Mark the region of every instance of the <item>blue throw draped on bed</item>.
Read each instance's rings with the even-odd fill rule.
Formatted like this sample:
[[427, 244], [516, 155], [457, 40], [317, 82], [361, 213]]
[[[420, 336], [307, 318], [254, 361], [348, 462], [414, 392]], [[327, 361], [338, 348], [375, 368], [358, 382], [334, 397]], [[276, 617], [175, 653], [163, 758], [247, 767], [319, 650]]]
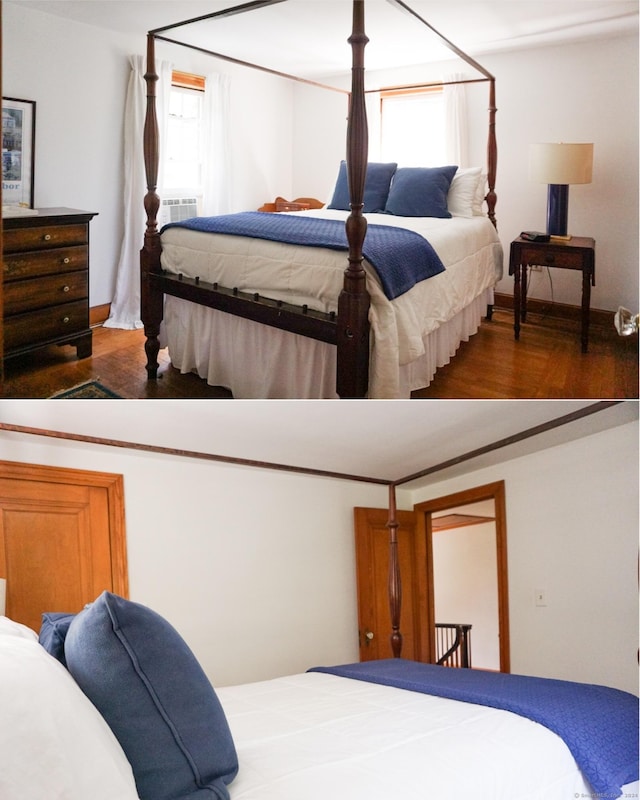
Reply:
[[455, 669], [401, 659], [388, 659], [331, 667], [316, 667], [310, 670], [385, 685], [510, 711], [540, 723], [562, 737], [598, 797], [614, 798], [620, 796], [622, 786], [638, 779], [638, 698], [631, 694], [603, 686], [469, 669]]
[[[259, 212], [243, 212], [211, 217], [198, 217], [166, 225], [163, 229], [177, 226], [199, 231], [257, 238], [291, 244], [349, 251], [344, 221], [311, 217], [306, 215], [293, 215]], [[445, 270], [444, 266], [430, 243], [417, 233], [406, 229], [383, 225], [369, 225], [363, 247], [363, 255], [376, 270], [387, 298], [393, 299], [408, 291], [417, 283]]]

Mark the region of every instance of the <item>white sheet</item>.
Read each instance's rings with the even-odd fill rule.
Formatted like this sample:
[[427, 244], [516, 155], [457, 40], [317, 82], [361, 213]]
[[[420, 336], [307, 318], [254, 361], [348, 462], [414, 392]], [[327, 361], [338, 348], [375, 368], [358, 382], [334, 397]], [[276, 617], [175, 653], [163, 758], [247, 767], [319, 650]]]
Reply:
[[[229, 721], [239, 755], [240, 772], [230, 787], [231, 800], [384, 800], [399, 798], [403, 800], [567, 800], [594, 796], [562, 739], [542, 726], [509, 712], [318, 673], [308, 673], [259, 683], [216, 689]], [[637, 797], [635, 783], [627, 795]]]
[[[424, 358], [430, 348], [427, 337], [446, 322], [453, 319], [499, 280], [502, 274], [502, 249], [494, 226], [484, 217], [442, 219], [405, 218], [370, 213], [368, 223], [408, 227], [424, 235], [436, 249], [447, 271], [420, 283], [392, 302], [385, 297], [375, 271], [365, 262], [368, 289], [371, 296], [370, 318], [372, 333], [369, 397], [394, 398], [408, 396], [409, 391], [429, 383], [417, 383], [416, 375], [402, 375], [402, 368]], [[345, 253], [322, 248], [301, 247], [242, 237], [205, 234], [171, 227], [163, 233], [162, 267], [166, 270], [283, 300], [323, 311], [336, 310], [347, 260]], [[211, 383], [228, 385], [237, 397], [335, 397], [335, 376], [328, 394], [324, 379], [318, 385], [310, 369], [311, 394], [301, 394], [298, 384], [293, 395], [281, 388], [269, 389], [260, 381], [248, 395], [231, 384], [232, 377], [222, 382], [214, 364], [221, 359], [207, 356], [208, 337], [226, 337], [215, 318], [220, 312], [198, 313], [193, 320], [178, 320], [192, 305], [168, 297], [166, 307], [166, 339], [173, 362], [183, 371], [195, 369]], [[333, 346], [317, 344], [307, 353], [302, 343], [282, 346], [301, 353], [300, 359], [307, 363], [321, 351], [320, 361], [330, 365], [332, 356], [324, 352]], [[297, 213], [345, 220], [346, 212], [323, 209]], [[246, 333], [247, 325], [234, 325], [233, 340], [238, 344], [238, 335], [260, 338], [265, 332]], [[249, 364], [240, 361], [245, 384]], [[446, 337], [449, 358], [456, 349]], [[463, 330], [461, 338], [466, 338], [478, 328]], [[247, 341], [246, 355], [253, 353], [251, 341]], [[291, 372], [291, 367], [278, 362], [282, 371]], [[284, 341], [289, 337], [302, 338], [290, 334], [274, 338]], [[419, 370], [424, 382], [425, 370], [423, 365]], [[233, 372], [234, 366], [230, 360], [227, 371]], [[202, 326], [216, 329], [203, 333]]]

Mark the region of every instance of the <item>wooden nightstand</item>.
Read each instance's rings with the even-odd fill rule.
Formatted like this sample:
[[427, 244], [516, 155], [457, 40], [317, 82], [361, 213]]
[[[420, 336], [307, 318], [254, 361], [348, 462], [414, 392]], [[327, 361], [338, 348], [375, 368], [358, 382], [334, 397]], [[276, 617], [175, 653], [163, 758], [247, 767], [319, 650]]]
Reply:
[[86, 358], [92, 354], [92, 332], [89, 326], [89, 223], [95, 213], [65, 208], [41, 208], [36, 216], [8, 217], [3, 220], [3, 266], [4, 300], [3, 318], [5, 358], [10, 358], [52, 344], [70, 344], [76, 347], [78, 358]]
[[595, 240], [587, 237], [574, 237], [569, 240], [552, 240], [548, 242], [530, 242], [519, 237], [510, 244], [509, 274], [514, 276], [514, 328], [515, 340], [519, 339], [521, 321], [526, 322], [527, 290], [527, 267], [538, 266], [578, 270], [582, 271], [582, 303], [581, 338], [582, 352], [587, 352], [588, 346], [591, 286], [595, 284]]

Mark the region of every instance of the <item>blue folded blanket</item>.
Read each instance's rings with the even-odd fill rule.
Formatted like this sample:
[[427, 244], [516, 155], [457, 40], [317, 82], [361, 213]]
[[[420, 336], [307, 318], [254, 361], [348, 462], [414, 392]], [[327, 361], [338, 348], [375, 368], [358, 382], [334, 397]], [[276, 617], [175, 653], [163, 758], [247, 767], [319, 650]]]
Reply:
[[[198, 217], [166, 225], [162, 230], [177, 226], [199, 231], [250, 237], [292, 244], [349, 251], [344, 221], [284, 214], [257, 212], [242, 213], [207, 217]], [[363, 248], [363, 255], [376, 270], [387, 298], [393, 299], [408, 291], [417, 283], [445, 270], [444, 266], [430, 243], [417, 233], [406, 229], [383, 225], [368, 225]]]
[[469, 669], [455, 669], [401, 659], [387, 659], [332, 667], [316, 667], [308, 671], [326, 673], [506, 710], [524, 716], [549, 728], [564, 740], [597, 797], [614, 798], [620, 796], [622, 786], [638, 779], [638, 725], [639, 703], [635, 695], [603, 686]]

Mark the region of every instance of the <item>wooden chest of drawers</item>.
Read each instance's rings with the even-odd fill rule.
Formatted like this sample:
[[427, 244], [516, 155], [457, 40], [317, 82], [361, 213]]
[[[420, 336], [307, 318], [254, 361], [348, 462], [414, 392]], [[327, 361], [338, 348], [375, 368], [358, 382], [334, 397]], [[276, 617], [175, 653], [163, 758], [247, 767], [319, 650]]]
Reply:
[[11, 217], [3, 219], [3, 270], [4, 296], [3, 317], [5, 358], [10, 358], [50, 344], [69, 344], [76, 347], [78, 359], [88, 357], [92, 351], [92, 334], [89, 324], [89, 225], [94, 213], [65, 208], [41, 208], [37, 216]]

